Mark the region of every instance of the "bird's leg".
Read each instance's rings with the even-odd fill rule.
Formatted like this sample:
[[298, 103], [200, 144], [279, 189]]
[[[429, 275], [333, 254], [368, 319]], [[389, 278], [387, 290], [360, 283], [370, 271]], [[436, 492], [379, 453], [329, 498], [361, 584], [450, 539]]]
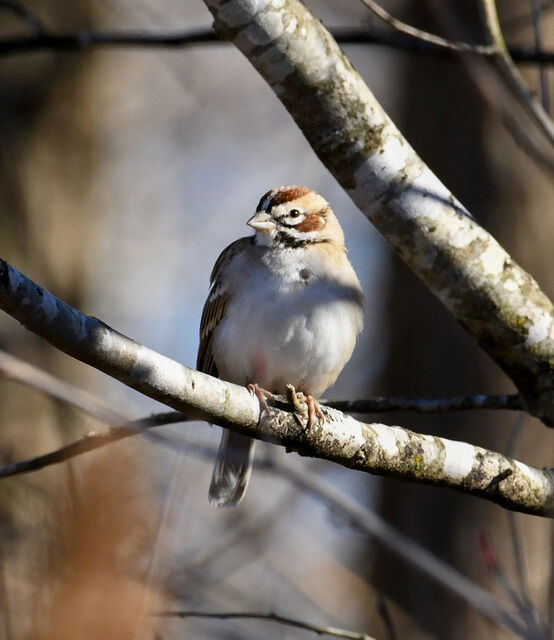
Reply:
[[247, 386], [248, 391], [257, 397], [260, 405], [261, 412], [268, 412], [268, 408], [267, 399], [274, 400], [275, 398], [274, 394], [262, 388], [256, 383], [249, 383]]

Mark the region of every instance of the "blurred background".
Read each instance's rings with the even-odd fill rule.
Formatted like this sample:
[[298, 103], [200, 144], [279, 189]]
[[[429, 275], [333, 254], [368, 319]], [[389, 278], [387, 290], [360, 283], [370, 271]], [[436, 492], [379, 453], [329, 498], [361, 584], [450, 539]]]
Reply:
[[[325, 195], [344, 226], [349, 254], [367, 295], [366, 328], [352, 359], [328, 397], [350, 399], [381, 394], [429, 397], [515, 391], [506, 377], [397, 258], [321, 164], [270, 89], [233, 46], [215, 44], [175, 50], [106, 48], [73, 53], [47, 52], [0, 57], [0, 255], [58, 297], [154, 349], [192, 367], [195, 363], [200, 317], [214, 260], [228, 243], [250, 231], [245, 225], [263, 192], [282, 184], [305, 184]], [[398, 638], [502, 638], [510, 636], [293, 487], [280, 474], [255, 473], [245, 499], [237, 509], [217, 511], [206, 501], [212, 461], [198, 453], [198, 445], [216, 448], [220, 428], [192, 423], [157, 429], [172, 445], [160, 446], [144, 438], [133, 438], [36, 473], [0, 482], [0, 638], [302, 638], [310, 634], [263, 621], [161, 620], [148, 615], [162, 609], [275, 612], [322, 625], [364, 630], [378, 639], [391, 637], [378, 606], [386, 599]], [[420, 155], [478, 219], [539, 282], [548, 295], [554, 295], [552, 180], [506, 129], [492, 69], [474, 59], [445, 59], [371, 46], [347, 46], [348, 56]], [[528, 516], [513, 516], [491, 504], [447, 491], [365, 476], [325, 463], [274, 452], [308, 473], [318, 474], [360, 502], [381, 511], [389, 521], [475, 581], [506, 599], [483, 562], [478, 533], [486, 531], [510, 580], [545, 617], [551, 596], [552, 533], [549, 522]], [[24, 4], [55, 31], [131, 29], [162, 32], [210, 27], [211, 17], [202, 0], [28, 0]], [[0, 456], [4, 463], [46, 453], [100, 426], [71, 408], [3, 379], [0, 385]], [[421, 417], [411, 414], [366, 417], [511, 453], [533, 466], [552, 466], [552, 434], [530, 417], [517, 423], [513, 413], [478, 413]], [[0, 347], [98, 395], [131, 419], [164, 408], [53, 349], [3, 313], [0, 317]], [[389, 11], [417, 26], [460, 39], [483, 40], [476, 1], [387, 1]], [[359, 1], [310, 0], [307, 4], [327, 26], [381, 26]], [[505, 0], [498, 4], [509, 43], [534, 44], [529, 3]], [[0, 12], [0, 37], [29, 30], [13, 13]], [[546, 47], [551, 49], [554, 14], [548, 2], [542, 23]], [[518, 576], [513, 528], [524, 554], [524, 572]], [[532, 88], [538, 87], [538, 69], [526, 66], [524, 75]]]

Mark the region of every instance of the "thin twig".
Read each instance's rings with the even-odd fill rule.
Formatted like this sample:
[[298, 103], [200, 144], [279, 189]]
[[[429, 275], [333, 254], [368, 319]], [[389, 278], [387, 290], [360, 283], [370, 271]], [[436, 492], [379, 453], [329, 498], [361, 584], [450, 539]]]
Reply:
[[434, 45], [443, 48], [458, 52], [466, 52], [477, 53], [483, 55], [492, 55], [494, 52], [494, 46], [488, 45], [479, 45], [462, 42], [454, 42], [415, 27], [395, 18], [385, 10], [374, 0], [361, 0], [361, 2], [377, 16], [396, 30], [411, 37]]
[[111, 426], [119, 426], [129, 423], [127, 419], [94, 395], [60, 379], [12, 355], [0, 350], [0, 377], [24, 384], [77, 408], [86, 413]]
[[327, 406], [349, 413], [373, 413], [401, 411], [423, 412], [423, 413], [486, 409], [525, 411], [526, 407], [524, 400], [519, 394], [489, 395], [459, 396], [448, 398], [414, 398], [404, 396], [392, 397], [380, 397], [364, 400], [321, 401]]
[[195, 618], [224, 619], [240, 619], [263, 620], [269, 621], [284, 625], [307, 630], [318, 634], [354, 640], [375, 640], [367, 634], [344, 630], [333, 627], [316, 625], [300, 620], [271, 613], [247, 612], [210, 612], [188, 611], [164, 611], [153, 614], [162, 617]]
[[63, 462], [83, 454], [97, 449], [125, 438], [141, 434], [147, 429], [168, 424], [174, 424], [187, 421], [188, 417], [178, 412], [172, 411], [152, 415], [148, 417], [126, 423], [116, 427], [112, 427], [102, 432], [90, 432], [82, 438], [49, 453], [24, 460], [0, 466], [0, 478], [23, 474], [39, 470], [49, 466]]
[[[539, 51], [543, 49], [544, 42], [542, 25], [543, 13], [540, 0], [531, 0], [531, 12], [535, 44], [536, 49]], [[550, 114], [550, 89], [547, 69], [543, 64], [539, 64], [539, 80], [541, 103], [546, 113]]]
[[[507, 29], [527, 28], [529, 23], [529, 10], [523, 3], [519, 3], [523, 6], [523, 12], [509, 15], [502, 21]], [[551, 12], [554, 7], [554, 0], [544, 0], [539, 2], [539, 12], [544, 16]]]
[[498, 559], [490, 538], [486, 532], [481, 531], [479, 535], [479, 542], [483, 558], [489, 571], [510, 602], [514, 605], [527, 628], [526, 640], [543, 640], [545, 637], [546, 621], [542, 619], [530, 600], [524, 597], [514, 589], [507, 577], [505, 572]]
[[[66, 33], [56, 33], [44, 30], [40, 33], [28, 35], [6, 36], [0, 38], [0, 56], [34, 53], [44, 51], [78, 52], [97, 47], [133, 47], [149, 49], [154, 48], [179, 48], [202, 45], [228, 45], [227, 41], [223, 40], [211, 29], [181, 31], [170, 33], [150, 33], [142, 31], [82, 31]], [[338, 42], [344, 45], [380, 45], [415, 53], [431, 54], [437, 57], [445, 59], [451, 58], [453, 52], [482, 55], [488, 55], [484, 52], [470, 49], [460, 50], [451, 47], [447, 48], [433, 42], [419, 40], [401, 33], [388, 33], [376, 30], [353, 28], [337, 28], [330, 31]], [[523, 64], [537, 64], [550, 65], [554, 64], [554, 51], [540, 51], [535, 48], [515, 46], [509, 49], [513, 60]]]
[[183, 47], [207, 43], [214, 44], [220, 43], [225, 44], [212, 30], [197, 30], [167, 34], [152, 34], [141, 32], [105, 32], [83, 31], [62, 34], [54, 33], [49, 31], [38, 34], [0, 38], [0, 55], [5, 55], [19, 53], [28, 53], [45, 50], [64, 51], [79, 51], [94, 47], [100, 47], [104, 46], [117, 47], [137, 46], [144, 47]]
[[0, 0], [0, 10], [5, 10], [14, 14], [18, 17], [34, 31], [37, 35], [40, 34], [46, 33], [46, 28], [44, 24], [37, 15], [26, 8], [22, 3], [11, 0]]
[[398, 640], [398, 635], [395, 628], [393, 619], [389, 608], [386, 599], [382, 593], [378, 593], [377, 609], [379, 614], [387, 630], [388, 634], [389, 640]]
[[[501, 75], [493, 65], [487, 63], [489, 59], [476, 57], [470, 58], [465, 55], [459, 54], [459, 58], [468, 75], [473, 81], [492, 111], [514, 139], [516, 143], [551, 180], [554, 176], [554, 149], [548, 140], [526, 113], [524, 108], [518, 100], [514, 100], [512, 92]], [[446, 33], [465, 33], [465, 38], [469, 38], [467, 26], [460, 22], [459, 15], [453, 8], [451, 3], [444, 2], [433, 6], [433, 13]], [[511, 50], [512, 57], [515, 61], [514, 51]]]
[[497, 12], [495, 0], [481, 0], [481, 8], [483, 16], [483, 21], [489, 37], [496, 50], [492, 58], [507, 85], [539, 129], [554, 146], [554, 124], [542, 106], [536, 99], [526, 85], [509, 52], [503, 36]]

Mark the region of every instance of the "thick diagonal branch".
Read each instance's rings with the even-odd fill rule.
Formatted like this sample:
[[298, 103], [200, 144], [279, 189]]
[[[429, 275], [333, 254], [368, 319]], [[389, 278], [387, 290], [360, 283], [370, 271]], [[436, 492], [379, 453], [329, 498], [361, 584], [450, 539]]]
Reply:
[[483, 229], [415, 153], [384, 111], [326, 29], [298, 0], [204, 0], [215, 17], [215, 28], [240, 49], [271, 86], [288, 110], [322, 161], [351, 196], [354, 201], [405, 261], [513, 380], [528, 404], [530, 411], [550, 426], [554, 426], [554, 308], [532, 277], [519, 267], [489, 233]]
[[325, 408], [326, 421], [307, 430], [303, 420], [283, 407], [272, 407], [260, 416], [258, 401], [245, 388], [222, 381], [186, 367], [144, 346], [112, 329], [98, 319], [82, 314], [33, 282], [4, 261], [0, 259], [0, 307], [22, 323], [27, 328], [70, 355], [101, 370], [140, 392], [188, 415], [212, 422], [250, 436], [279, 444], [304, 455], [327, 459], [353, 469], [451, 488], [482, 497], [514, 510], [549, 516], [554, 516], [554, 477], [549, 471], [533, 468], [496, 453], [473, 445], [415, 433], [400, 427], [362, 423], [333, 409]]

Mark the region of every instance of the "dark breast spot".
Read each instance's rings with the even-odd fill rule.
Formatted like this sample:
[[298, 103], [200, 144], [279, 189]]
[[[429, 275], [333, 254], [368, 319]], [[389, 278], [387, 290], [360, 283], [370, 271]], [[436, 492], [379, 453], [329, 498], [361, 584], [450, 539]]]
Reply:
[[308, 269], [304, 268], [299, 271], [299, 273], [300, 279], [306, 283], [308, 282], [311, 276], [311, 275]]

